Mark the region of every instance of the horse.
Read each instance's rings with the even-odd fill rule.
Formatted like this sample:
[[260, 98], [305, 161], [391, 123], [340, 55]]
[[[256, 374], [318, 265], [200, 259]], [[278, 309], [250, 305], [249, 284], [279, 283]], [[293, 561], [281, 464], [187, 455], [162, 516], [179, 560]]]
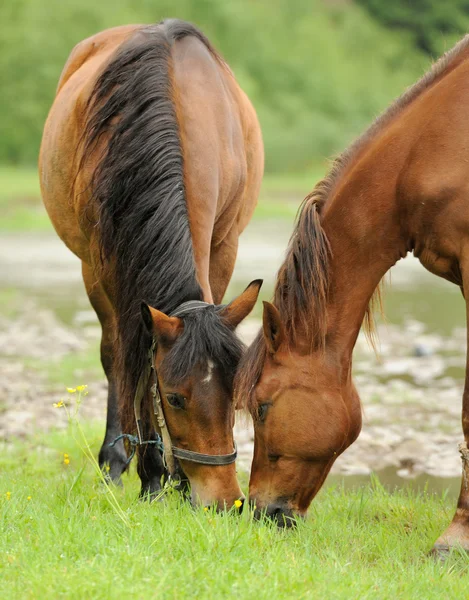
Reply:
[[[235, 382], [235, 401], [240, 408], [248, 408], [254, 420], [255, 435], [254, 454], [249, 486], [251, 502], [280, 525], [293, 525], [307, 510], [338, 456], [355, 441], [360, 432], [362, 416], [359, 396], [352, 380], [352, 352], [363, 321], [373, 333], [372, 304], [378, 297], [381, 280], [389, 268], [411, 251], [425, 268], [459, 286], [468, 304], [469, 288], [469, 125], [466, 117], [469, 106], [469, 36], [465, 37], [436, 63], [427, 74], [400, 97], [334, 162], [328, 175], [320, 181], [302, 203], [285, 258], [277, 276], [273, 302], [264, 302], [262, 329], [242, 360]], [[434, 551], [444, 552], [457, 544], [469, 551], [469, 453], [469, 376], [467, 372], [462, 404], [462, 425], [465, 443], [460, 447], [463, 460], [463, 479], [456, 512], [448, 528], [435, 543]]]
[[232, 399], [233, 378], [244, 347], [233, 331], [254, 307], [261, 283], [255, 280], [233, 303], [220, 305], [235, 264], [239, 237], [254, 212], [263, 172], [263, 143], [255, 110], [235, 79], [233, 73], [202, 32], [192, 24], [172, 19], [153, 25], [130, 25], [109, 29], [84, 40], [73, 49], [60, 77], [57, 93], [45, 125], [39, 159], [40, 182], [44, 204], [59, 237], [81, 261], [84, 285], [102, 327], [101, 360], [108, 383], [106, 434], [99, 455], [99, 463], [112, 481], [119, 483], [128, 465], [128, 440], [137, 454], [142, 497], [156, 498], [164, 480], [180, 467], [190, 483], [193, 503], [231, 505], [242, 496], [236, 477], [233, 433], [234, 411]]

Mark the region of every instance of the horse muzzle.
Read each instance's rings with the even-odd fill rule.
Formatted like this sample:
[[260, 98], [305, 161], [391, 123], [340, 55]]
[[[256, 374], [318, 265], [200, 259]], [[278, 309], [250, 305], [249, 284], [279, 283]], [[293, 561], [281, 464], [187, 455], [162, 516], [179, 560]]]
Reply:
[[258, 520], [267, 520], [273, 522], [280, 528], [292, 528], [296, 526], [298, 519], [302, 516], [292, 510], [294, 509], [289, 507], [287, 501], [280, 499], [263, 506], [258, 505], [254, 497], [250, 501], [251, 506], [254, 510], [254, 518]]

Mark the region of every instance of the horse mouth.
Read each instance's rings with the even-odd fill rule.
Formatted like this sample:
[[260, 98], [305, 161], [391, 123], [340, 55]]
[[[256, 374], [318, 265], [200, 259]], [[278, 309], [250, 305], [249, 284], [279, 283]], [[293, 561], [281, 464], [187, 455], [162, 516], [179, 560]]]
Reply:
[[283, 502], [277, 502], [269, 504], [263, 507], [256, 507], [254, 501], [251, 501], [254, 511], [254, 519], [261, 521], [269, 521], [277, 525], [281, 529], [287, 529], [294, 528], [297, 526], [299, 519], [304, 518], [304, 515], [294, 510], [285, 503]]

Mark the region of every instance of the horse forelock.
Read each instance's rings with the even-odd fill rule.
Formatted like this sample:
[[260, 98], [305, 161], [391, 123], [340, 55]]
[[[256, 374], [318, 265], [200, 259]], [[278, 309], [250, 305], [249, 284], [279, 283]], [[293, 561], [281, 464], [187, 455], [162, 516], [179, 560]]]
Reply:
[[183, 383], [191, 374], [198, 365], [206, 369], [208, 364], [210, 373], [215, 370], [218, 375], [218, 379], [231, 397], [235, 374], [245, 347], [241, 341], [222, 319], [219, 314], [221, 306], [211, 306], [206, 309], [198, 310], [183, 318], [184, 326], [183, 332], [171, 348], [161, 364], [161, 374], [164, 380], [168, 381], [175, 385]]

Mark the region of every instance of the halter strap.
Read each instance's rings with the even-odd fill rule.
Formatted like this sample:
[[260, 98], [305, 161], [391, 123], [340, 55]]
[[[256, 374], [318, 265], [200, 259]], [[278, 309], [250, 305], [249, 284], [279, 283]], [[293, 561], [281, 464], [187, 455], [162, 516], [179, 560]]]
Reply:
[[234, 450], [232, 453], [223, 455], [209, 455], [174, 447], [172, 446], [173, 454], [176, 458], [201, 464], [214, 466], [227, 465], [235, 462], [237, 455], [237, 447], [234, 441]]
[[[153, 338], [151, 346], [148, 352], [148, 360], [139, 378], [134, 399], [134, 411], [139, 445], [147, 444], [142, 435], [141, 412], [141, 405], [151, 377], [155, 380], [150, 388], [153, 400], [153, 416], [155, 429], [159, 429], [162, 443], [162, 454], [165, 465], [173, 479], [176, 473], [176, 458], [200, 464], [215, 466], [227, 465], [235, 462], [237, 455], [237, 448], [235, 442], [233, 453], [221, 455], [212, 455], [195, 452], [173, 446], [164, 414], [162, 399], [157, 373], [155, 367], [155, 356], [157, 344], [156, 338]], [[193, 311], [207, 308], [214, 305], [202, 301], [192, 300], [182, 304], [169, 315], [175, 317], [183, 316]]]

